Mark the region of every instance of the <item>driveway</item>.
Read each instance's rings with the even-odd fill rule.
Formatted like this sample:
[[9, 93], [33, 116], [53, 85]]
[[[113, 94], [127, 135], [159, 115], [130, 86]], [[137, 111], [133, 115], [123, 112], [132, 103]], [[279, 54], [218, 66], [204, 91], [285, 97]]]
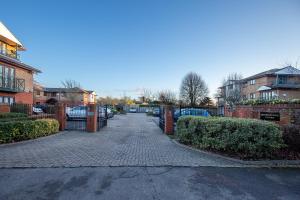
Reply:
[[110, 200], [127, 199], [146, 200], [161, 199], [180, 200], [185, 199], [189, 200], [200, 199], [226, 199], [230, 200], [239, 199], [273, 199], [296, 200], [300, 199], [300, 169], [262, 168], [251, 168], [229, 161], [204, 155], [198, 152], [184, 148], [175, 144], [165, 135], [161, 131], [153, 121], [153, 119], [142, 114], [129, 114], [125, 116], [117, 116], [109, 122], [108, 126], [97, 133], [75, 132], [64, 132], [59, 134], [30, 141], [0, 146], [0, 200], [11, 200], [34, 199], [44, 200], [69, 199], [105, 199]]
[[181, 147], [171, 141], [159, 128], [154, 122], [152, 117], [148, 117], [144, 114], [129, 114], [125, 115], [116, 116], [108, 122], [109, 126], [96, 133], [79, 132], [74, 131], [66, 132], [30, 141], [5, 145], [0, 145], [0, 168], [23, 167], [69, 167], [92, 166], [219, 166], [223, 167], [236, 166], [241, 166], [235, 162], [213, 157]]

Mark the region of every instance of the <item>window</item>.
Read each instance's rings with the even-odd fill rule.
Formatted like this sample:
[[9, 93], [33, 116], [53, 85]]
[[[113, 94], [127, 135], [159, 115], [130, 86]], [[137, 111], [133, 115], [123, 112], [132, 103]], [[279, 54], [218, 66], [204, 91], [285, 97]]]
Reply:
[[36, 92], [37, 97], [38, 96], [40, 96], [40, 91], [38, 89]]
[[250, 99], [255, 99], [256, 97], [255, 93], [250, 93]]
[[0, 66], [0, 87], [11, 88], [13, 88], [15, 85], [15, 70], [14, 68], [1, 65]]
[[262, 91], [260, 94], [260, 98], [264, 100], [269, 100], [274, 99], [272, 98], [277, 96], [275, 96], [275, 92], [273, 91]]
[[254, 85], [256, 83], [255, 79], [251, 80], [250, 80], [249, 84], [252, 85]]
[[278, 79], [278, 84], [287, 84], [287, 76], [279, 76]]
[[48, 93], [44, 91], [44, 96], [48, 96]]
[[15, 101], [14, 97], [8, 96], [0, 96], [0, 103], [13, 104]]

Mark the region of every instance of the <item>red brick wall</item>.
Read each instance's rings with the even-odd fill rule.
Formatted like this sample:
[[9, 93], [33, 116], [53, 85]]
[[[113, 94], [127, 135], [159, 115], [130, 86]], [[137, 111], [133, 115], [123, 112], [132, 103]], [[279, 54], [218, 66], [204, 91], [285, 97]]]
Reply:
[[300, 125], [300, 104], [279, 104], [271, 105], [273, 104], [270, 104], [266, 105], [257, 105], [253, 106], [249, 105], [245, 106], [237, 106], [231, 111], [227, 106], [225, 109], [225, 116], [228, 117], [247, 118], [251, 118], [260, 119], [260, 112], [279, 112], [280, 114], [280, 121], [276, 122], [276, 123], [280, 125], [284, 125], [293, 124]]
[[30, 92], [14, 93], [0, 92], [0, 96], [6, 96], [13, 97], [15, 98], [15, 102], [17, 103], [32, 104], [33, 104], [33, 94]]
[[30, 93], [24, 92], [22, 93], [17, 93], [15, 96], [15, 102], [18, 103], [29, 104], [33, 104], [33, 95], [30, 91]]
[[7, 104], [0, 104], [0, 113], [6, 113], [10, 112], [10, 106]]

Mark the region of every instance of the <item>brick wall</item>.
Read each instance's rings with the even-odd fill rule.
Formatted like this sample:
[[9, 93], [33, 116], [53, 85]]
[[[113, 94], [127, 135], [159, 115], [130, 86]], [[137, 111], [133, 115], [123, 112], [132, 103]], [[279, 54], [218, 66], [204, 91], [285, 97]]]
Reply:
[[225, 116], [228, 117], [247, 118], [251, 118], [260, 119], [260, 113], [263, 112], [269, 112], [280, 113], [280, 121], [273, 121], [280, 125], [286, 125], [293, 124], [300, 125], [300, 104], [279, 104], [271, 105], [273, 104], [267, 105], [257, 105], [253, 106], [249, 105], [245, 106], [236, 106], [235, 109], [231, 110], [227, 107], [225, 109]]

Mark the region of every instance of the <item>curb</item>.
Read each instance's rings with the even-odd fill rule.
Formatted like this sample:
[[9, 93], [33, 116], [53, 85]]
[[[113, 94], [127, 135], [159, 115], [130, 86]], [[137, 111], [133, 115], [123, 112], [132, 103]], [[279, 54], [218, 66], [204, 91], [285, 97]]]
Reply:
[[217, 158], [219, 158], [245, 165], [245, 167], [253, 166], [254, 167], [271, 167], [269, 168], [278, 167], [283, 167], [300, 168], [300, 160], [272, 160], [252, 161], [247, 161], [228, 157], [214, 153], [194, 148], [180, 143], [174, 139], [170, 139], [173, 143], [184, 148], [194, 151], [210, 156]]

